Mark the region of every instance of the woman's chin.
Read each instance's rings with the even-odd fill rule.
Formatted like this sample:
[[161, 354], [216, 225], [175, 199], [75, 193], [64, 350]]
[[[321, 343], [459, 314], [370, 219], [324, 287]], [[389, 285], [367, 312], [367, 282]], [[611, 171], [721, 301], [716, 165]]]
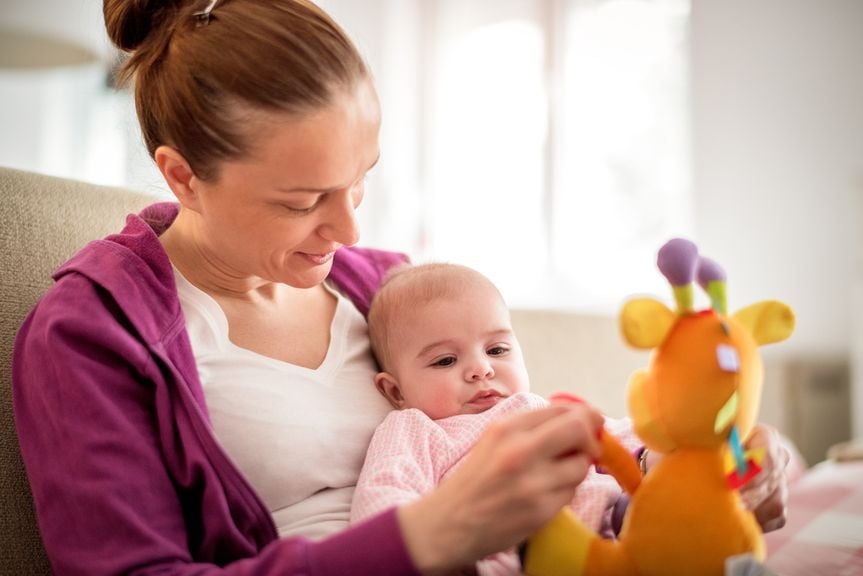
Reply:
[[331, 262], [324, 265], [317, 266], [312, 269], [300, 272], [294, 271], [290, 273], [280, 275], [278, 281], [289, 286], [300, 289], [306, 289], [313, 288], [323, 283], [329, 275], [331, 267]]

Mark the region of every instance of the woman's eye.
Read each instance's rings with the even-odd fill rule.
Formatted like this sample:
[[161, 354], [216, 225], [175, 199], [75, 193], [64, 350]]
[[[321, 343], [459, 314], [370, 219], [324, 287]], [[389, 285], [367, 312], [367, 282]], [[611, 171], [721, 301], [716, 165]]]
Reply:
[[449, 356], [438, 359], [433, 362], [431, 366], [440, 367], [447, 367], [453, 365], [456, 361], [455, 357]]
[[504, 354], [508, 352], [508, 348], [503, 346], [494, 346], [487, 350], [487, 354], [491, 356], [499, 356]]
[[294, 215], [301, 215], [309, 213], [316, 209], [324, 199], [325, 195], [313, 192], [295, 192], [276, 204], [281, 208]]
[[316, 207], [316, 203], [310, 206], [301, 207], [303, 206], [297, 206], [282, 204], [281, 206], [290, 212], [294, 214], [306, 214], [312, 211]]

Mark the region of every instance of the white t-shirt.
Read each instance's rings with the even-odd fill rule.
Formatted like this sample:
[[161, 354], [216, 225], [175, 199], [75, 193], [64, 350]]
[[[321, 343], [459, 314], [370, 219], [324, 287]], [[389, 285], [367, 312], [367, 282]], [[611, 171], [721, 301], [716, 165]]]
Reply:
[[271, 358], [237, 346], [229, 340], [227, 319], [218, 303], [211, 297], [190, 283], [175, 269], [180, 300], [215, 434], [228, 454], [257, 491], [272, 514], [281, 537], [302, 535], [311, 538], [322, 538], [347, 526], [353, 494], [369, 443], [375, 428], [392, 408], [372, 383], [376, 368], [371, 355], [366, 321], [349, 300], [328, 287], [339, 299], [331, 327], [330, 345], [324, 360], [317, 369], [309, 369]]

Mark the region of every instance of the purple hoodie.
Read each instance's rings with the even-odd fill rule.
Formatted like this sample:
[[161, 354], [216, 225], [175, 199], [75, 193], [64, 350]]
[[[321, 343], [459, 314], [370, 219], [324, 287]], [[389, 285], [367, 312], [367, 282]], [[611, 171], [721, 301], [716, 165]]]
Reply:
[[[93, 576], [102, 574], [371, 575], [415, 574], [394, 510], [317, 543], [300, 538], [279, 540], [269, 511], [214, 438], [178, 298], [171, 264], [157, 237], [177, 216], [176, 204], [158, 204], [128, 218], [123, 232], [89, 244], [55, 273], [56, 284], [35, 307], [18, 333], [13, 362], [13, 385], [17, 429], [45, 546], [55, 573]], [[401, 254], [346, 248], [337, 252], [330, 277], [365, 315], [371, 297], [388, 267], [406, 260]]]

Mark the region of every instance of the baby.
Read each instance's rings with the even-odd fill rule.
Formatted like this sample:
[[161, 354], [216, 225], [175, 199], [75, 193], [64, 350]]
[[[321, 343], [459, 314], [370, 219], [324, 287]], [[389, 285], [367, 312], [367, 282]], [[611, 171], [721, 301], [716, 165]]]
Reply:
[[[376, 428], [353, 499], [351, 521], [357, 522], [430, 491], [457, 467], [489, 423], [503, 416], [547, 406], [547, 400], [529, 392], [529, 379], [520, 347], [511, 325], [508, 308], [496, 287], [480, 273], [464, 266], [437, 263], [401, 268], [388, 278], [372, 302], [368, 319], [372, 348], [382, 370], [375, 376], [375, 385], [396, 409]], [[587, 524], [600, 531], [608, 522], [608, 513], [622, 492], [613, 478], [592, 471], [576, 491], [573, 509]], [[522, 573], [515, 552], [492, 555], [478, 564], [477, 569], [481, 575]], [[615, 433], [615, 428], [626, 429], [625, 424], [606, 420], [606, 428]], [[634, 450], [640, 443], [631, 434], [625, 440]]]

